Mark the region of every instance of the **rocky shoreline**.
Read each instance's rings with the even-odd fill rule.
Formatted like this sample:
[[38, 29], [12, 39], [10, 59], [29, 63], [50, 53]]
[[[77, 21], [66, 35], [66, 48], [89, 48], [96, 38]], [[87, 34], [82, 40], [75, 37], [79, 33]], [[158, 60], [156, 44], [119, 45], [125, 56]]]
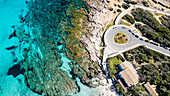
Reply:
[[[103, 32], [108, 22], [110, 22], [110, 18], [106, 18], [113, 15], [113, 12], [109, 10], [109, 5], [103, 0], [99, 1], [91, 0], [81, 1], [78, 3], [71, 1], [66, 4], [62, 1], [39, 1], [35, 0], [34, 2], [32, 1], [26, 2], [28, 5], [29, 11], [25, 17], [20, 16], [22, 25], [17, 26], [13, 26], [14, 32], [9, 38], [15, 37], [19, 38], [20, 42], [21, 42], [19, 46], [21, 56], [17, 58], [16, 62], [21, 65], [21, 69], [25, 70], [23, 75], [25, 76], [25, 82], [30, 89], [37, 93], [45, 95], [68, 95], [77, 93], [80, 90], [78, 85], [76, 83], [77, 76], [84, 85], [91, 87], [96, 87], [100, 85], [104, 85], [101, 80], [103, 80], [104, 78], [100, 65], [101, 64], [100, 51], [101, 47], [100, 46], [102, 42]], [[61, 57], [60, 53], [62, 53], [72, 61], [69, 65], [71, 69], [70, 73], [73, 77], [69, 77], [67, 73], [61, 69], [59, 69], [62, 65]], [[100, 80], [96, 80], [97, 84], [93, 84], [91, 80], [93, 78], [99, 78]], [[58, 45], [63, 45], [62, 50], [58, 49]], [[79, 8], [75, 7], [79, 5]], [[54, 16], [59, 16], [59, 18]], [[62, 7], [60, 6], [62, 3]]]

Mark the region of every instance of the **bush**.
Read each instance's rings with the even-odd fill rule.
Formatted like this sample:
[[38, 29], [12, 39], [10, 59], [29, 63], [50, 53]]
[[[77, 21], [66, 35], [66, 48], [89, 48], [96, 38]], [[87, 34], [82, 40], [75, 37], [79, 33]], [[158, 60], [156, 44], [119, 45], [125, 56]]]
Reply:
[[128, 0], [124, 0], [124, 2], [126, 2], [128, 4], [137, 4], [137, 2], [135, 1]]
[[167, 66], [164, 68], [167, 68], [169, 71], [170, 67], [170, 64], [166, 63], [164, 64], [160, 64], [158, 68], [154, 65], [152, 64], [147, 65], [143, 65], [138, 71], [138, 74], [140, 74], [140, 77], [139, 78], [141, 83], [144, 83], [149, 82], [151, 85], [154, 84], [157, 86], [156, 89], [159, 95], [162, 96], [168, 96], [169, 93], [167, 92], [170, 91], [168, 83], [169, 79], [167, 78], [170, 78], [170, 73], [167, 73], [167, 71], [165, 71], [163, 66]]
[[116, 90], [122, 94], [123, 95], [125, 95], [125, 92], [122, 87], [118, 82], [116, 85], [115, 83], [115, 86]]
[[148, 2], [144, 1], [142, 2], [145, 7], [149, 7]]
[[[139, 8], [136, 9], [132, 11], [132, 15], [133, 15], [135, 20], [141, 22], [142, 22], [147, 25], [143, 25], [137, 24], [134, 26], [139, 29], [142, 32], [143, 36], [147, 37], [148, 38], [153, 40], [154, 41], [164, 45], [168, 47], [170, 47], [170, 32], [168, 28], [166, 28], [170, 25], [167, 23], [164, 24], [168, 26], [166, 27], [159, 23], [155, 17], [154, 17], [152, 13], [148, 11], [144, 11], [143, 9]], [[164, 17], [161, 17], [161, 21], [162, 23], [165, 17], [163, 18]], [[165, 20], [164, 22], [166, 22]]]
[[119, 8], [122, 8], [120, 7], [122, 6], [118, 5]]
[[136, 48], [128, 51], [129, 52], [125, 52], [123, 53], [125, 57], [128, 61], [133, 61], [135, 58], [135, 60], [138, 64], [145, 63], [149, 63], [150, 59], [154, 62], [169, 62], [170, 57], [167, 56], [157, 52], [149, 49], [143, 46], [140, 46]]
[[111, 7], [108, 9], [111, 11], [113, 11], [113, 8]]
[[137, 2], [135, 1], [131, 1], [131, 4], [137, 4]]
[[165, 26], [170, 30], [170, 16], [162, 16], [161, 18], [160, 16], [161, 23]]
[[135, 22], [134, 18], [131, 16], [127, 14], [122, 18], [124, 19], [131, 23], [132, 24], [136, 23]]
[[127, 4], [123, 3], [122, 6], [124, 9], [128, 9], [130, 6], [131, 5]]
[[117, 9], [117, 12], [122, 12], [122, 10], [121, 9]]

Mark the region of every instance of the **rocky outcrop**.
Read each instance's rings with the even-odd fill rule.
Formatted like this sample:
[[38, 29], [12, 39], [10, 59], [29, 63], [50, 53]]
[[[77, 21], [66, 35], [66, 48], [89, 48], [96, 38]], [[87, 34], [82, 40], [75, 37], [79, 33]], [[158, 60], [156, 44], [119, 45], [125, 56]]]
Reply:
[[[48, 38], [49, 41], [45, 41], [48, 40], [36, 30], [33, 28], [28, 29], [30, 30], [26, 30], [29, 32], [33, 32], [27, 34], [25, 29], [24, 30], [22, 26], [16, 28], [17, 32], [17, 37], [21, 40], [19, 41], [24, 42], [26, 43], [21, 46], [20, 47], [20, 52], [22, 53], [23, 57], [23, 59], [18, 63], [21, 65], [21, 69], [22, 69], [26, 70], [24, 71], [25, 81], [28, 86], [35, 92], [45, 95], [67, 95], [75, 93], [77, 93], [79, 89], [78, 88], [74, 80], [69, 77], [65, 71], [58, 69], [62, 64], [61, 57], [58, 52], [58, 50], [57, 46], [58, 46], [57, 42], [55, 43], [51, 43], [55, 38], [54, 37]], [[22, 47], [27, 44], [30, 45], [26, 47]], [[33, 35], [31, 36], [30, 34], [31, 34]], [[62, 82], [62, 86], [61, 84]]]
[[113, 15], [113, 12], [109, 10], [109, 6], [111, 6], [104, 0], [96, 1], [98, 0], [86, 0], [87, 4], [88, 12], [88, 23], [87, 25], [89, 29], [87, 30], [89, 31], [91, 35], [82, 36], [84, 37], [80, 40], [86, 44], [86, 48], [90, 54], [91, 59], [95, 62], [96, 61], [100, 63], [101, 63], [101, 60], [99, 59], [100, 53], [100, 45], [102, 41], [102, 37], [104, 33], [104, 30], [108, 22], [110, 22]]

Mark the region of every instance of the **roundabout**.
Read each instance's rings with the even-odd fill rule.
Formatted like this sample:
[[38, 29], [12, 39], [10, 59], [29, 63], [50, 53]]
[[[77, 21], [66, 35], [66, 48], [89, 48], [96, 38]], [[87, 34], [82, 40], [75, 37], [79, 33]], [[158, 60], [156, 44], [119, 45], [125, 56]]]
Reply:
[[135, 45], [140, 44], [141, 41], [139, 39], [132, 35], [131, 31], [130, 33], [131, 29], [129, 28], [127, 28], [129, 27], [124, 25], [120, 25], [118, 26], [112, 26], [106, 31], [105, 36], [105, 42], [108, 47], [116, 51], [126, 50], [126, 49]]

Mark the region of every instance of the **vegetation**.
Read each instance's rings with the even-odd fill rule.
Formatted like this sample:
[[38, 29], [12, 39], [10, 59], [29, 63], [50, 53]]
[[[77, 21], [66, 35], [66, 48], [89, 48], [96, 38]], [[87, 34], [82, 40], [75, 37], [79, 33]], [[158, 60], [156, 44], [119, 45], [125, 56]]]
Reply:
[[155, 51], [149, 49], [143, 46], [138, 47], [136, 48], [123, 53], [125, 57], [128, 61], [132, 61], [135, 60], [138, 64], [145, 63], [159, 63], [168, 62], [170, 61], [170, 57], [164, 55]]
[[135, 22], [135, 19], [131, 16], [127, 14], [124, 16], [123, 15], [123, 19], [124, 19], [131, 23], [132, 24], [136, 23]]
[[126, 2], [128, 4], [137, 4], [137, 2], [136, 1], [128, 0], [124, 0], [124, 2]]
[[170, 30], [170, 16], [162, 16], [161, 18], [160, 16], [161, 23], [165, 26]]
[[[139, 82], [144, 84], [148, 82], [152, 85], [156, 85], [156, 90], [160, 96], [169, 96], [170, 94], [170, 87], [169, 89], [170, 83], [170, 71], [169, 73], [170, 67], [170, 57], [166, 56], [162, 54], [146, 48], [147, 47], [141, 46], [127, 52], [123, 53], [125, 57], [128, 60], [132, 61], [134, 60], [139, 64], [143, 63], [143, 65], [141, 65], [139, 70], [137, 70], [137, 71], [139, 75]], [[130, 87], [129, 86], [127, 95], [132, 95], [138, 96], [139, 94], [143, 94], [147, 95], [143, 86], [139, 85], [134, 86], [134, 85]]]
[[132, 15], [133, 15], [135, 20], [141, 22], [142, 22], [147, 25], [136, 24], [135, 27], [139, 29], [141, 31], [144, 36], [165, 46], [170, 47], [170, 32], [168, 28], [158, 22], [156, 18], [154, 18], [153, 14], [148, 11], [146, 11], [140, 8], [136, 8], [138, 9], [133, 10]]
[[125, 61], [123, 57], [119, 55], [118, 56], [109, 58], [108, 62], [109, 70], [111, 77], [114, 78], [115, 74], [119, 72], [118, 65], [124, 61]]
[[122, 94], [123, 95], [125, 95], [126, 94], [124, 90], [120, 84], [118, 83], [116, 84], [115, 85], [116, 90]]
[[130, 6], [131, 5], [127, 4], [123, 3], [122, 6], [124, 9], [128, 9]]
[[111, 11], [113, 11], [113, 8], [111, 7], [108, 9]]
[[120, 7], [122, 6], [118, 5], [119, 8], [122, 8]]
[[128, 42], [128, 38], [126, 34], [122, 33], [117, 33], [114, 37], [115, 42], [119, 44], [123, 44]]
[[145, 7], [149, 7], [148, 2], [147, 1], [143, 1], [142, 3]]
[[169, 89], [170, 83], [169, 84], [170, 80], [170, 72], [169, 74], [170, 67], [170, 63], [163, 63], [161, 64], [157, 67], [154, 65], [153, 64], [143, 65], [138, 71], [140, 82], [144, 83], [149, 82], [150, 82], [151, 85], [157, 85], [156, 88], [156, 90], [160, 96], [169, 96], [170, 94], [170, 87]]
[[121, 9], [117, 9], [117, 12], [122, 12], [122, 10]]
[[141, 94], [144, 96], [149, 95], [145, 93], [147, 92], [146, 91], [145, 88], [141, 85], [139, 84], [135, 85], [137, 86], [133, 85], [130, 87], [128, 87], [128, 93], [127, 94], [131, 96], [133, 95], [134, 96], [139, 96]]

